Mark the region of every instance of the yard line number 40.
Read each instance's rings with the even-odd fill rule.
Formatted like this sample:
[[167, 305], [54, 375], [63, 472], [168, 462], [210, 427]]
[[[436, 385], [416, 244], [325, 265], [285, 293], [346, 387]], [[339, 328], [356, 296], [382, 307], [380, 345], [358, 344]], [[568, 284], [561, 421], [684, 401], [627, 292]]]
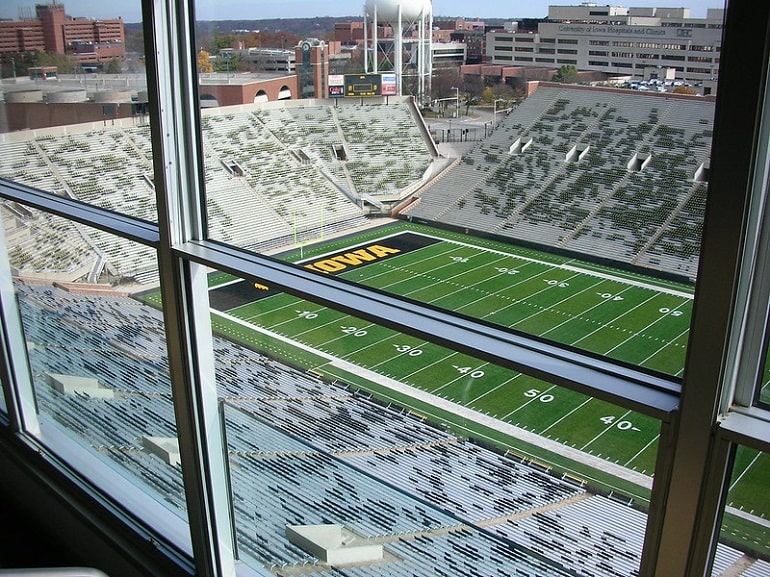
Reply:
[[[630, 421], [625, 419], [619, 419], [615, 416], [607, 416], [601, 417], [598, 419], [609, 427], [615, 427], [620, 430], [640, 431], [641, 430]], [[533, 400], [537, 400], [543, 403], [551, 403], [555, 398], [553, 394], [536, 389], [529, 389], [523, 393], [524, 396]]]

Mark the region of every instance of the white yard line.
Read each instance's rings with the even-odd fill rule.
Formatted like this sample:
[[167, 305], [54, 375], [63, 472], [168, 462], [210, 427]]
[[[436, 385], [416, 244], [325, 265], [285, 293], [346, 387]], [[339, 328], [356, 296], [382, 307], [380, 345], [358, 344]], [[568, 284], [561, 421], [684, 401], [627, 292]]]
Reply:
[[404, 384], [392, 378], [381, 375], [308, 346], [226, 314], [219, 311], [211, 311], [216, 315], [261, 333], [270, 337], [290, 344], [328, 360], [331, 365], [345, 371], [359, 376], [396, 392], [433, 406], [467, 420], [484, 426], [586, 465], [609, 473], [616, 477], [624, 479], [637, 485], [649, 489], [652, 485], [652, 478], [648, 476], [594, 456], [502, 421], [488, 415], [460, 405], [427, 392]]
[[[693, 299], [693, 294], [687, 292], [660, 286], [613, 275], [612, 274], [580, 268], [569, 264], [558, 264], [530, 257], [512, 254], [502, 251], [455, 240], [436, 237], [413, 231], [409, 231], [410, 233], [430, 238], [437, 238], [441, 241], [501, 255], [511, 258], [522, 260], [577, 273], [588, 275], [629, 285], [648, 289], [683, 298]], [[399, 232], [386, 236], [382, 239], [397, 236], [403, 232]], [[336, 254], [336, 250], [334, 253], [330, 252], [329, 254]]]
[[752, 461], [735, 480], [730, 486], [728, 490], [733, 490], [734, 488], [739, 482], [747, 473], [757, 460], [758, 460], [762, 453], [758, 452], [755, 457]]

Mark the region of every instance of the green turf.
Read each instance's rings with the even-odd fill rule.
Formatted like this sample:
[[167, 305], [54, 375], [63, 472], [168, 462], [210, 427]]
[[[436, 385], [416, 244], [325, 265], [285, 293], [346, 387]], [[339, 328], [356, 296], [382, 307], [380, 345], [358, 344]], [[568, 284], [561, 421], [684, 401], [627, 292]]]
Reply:
[[[581, 272], [580, 263], [527, 250], [515, 257], [512, 247], [485, 241], [478, 246], [465, 236], [462, 243], [445, 241], [351, 270], [342, 276], [350, 280], [511, 327], [652, 368], [677, 373], [683, 362], [683, 347], [675, 341], [685, 332], [689, 321], [689, 297], [656, 291], [654, 281], [637, 278], [607, 278], [607, 270]], [[260, 299], [229, 313], [280, 336], [455, 402], [618, 463], [649, 472], [653, 467], [657, 425], [641, 415], [630, 416], [595, 400], [583, 405], [587, 398], [571, 391], [551, 388], [535, 380], [360, 320], [282, 294]], [[369, 232], [366, 239], [355, 237], [323, 247], [326, 254], [378, 238]]]
[[[258, 326], [269, 333], [250, 334], [247, 328], [217, 316], [215, 329], [286, 361], [359, 387], [449, 426], [462, 435], [470, 435], [555, 467], [607, 490], [617, 491], [645, 501], [649, 492], [631, 484], [476, 423], [472, 423], [378, 384], [377, 376], [388, 377], [556, 441], [648, 475], [654, 470], [659, 426], [655, 420], [473, 358], [284, 294], [260, 297], [255, 290], [255, 301], [226, 313]], [[316, 259], [374, 241], [386, 243], [387, 236], [411, 230], [439, 238], [441, 242], [348, 270], [340, 275], [345, 279], [626, 362], [681, 377], [692, 305], [692, 286], [625, 271], [447, 231], [400, 223], [280, 255], [284, 260]], [[740, 456], [735, 468], [737, 481], [727, 503], [762, 516], [770, 515], [770, 502], [762, 486], [767, 486], [770, 464], [763, 458]], [[330, 359], [342, 359], [372, 372], [369, 379], [331, 365]], [[234, 280], [226, 275], [211, 275], [210, 286]], [[726, 527], [745, 531], [745, 522], [730, 519]], [[294, 345], [318, 351], [316, 355]]]
[[[344, 272], [346, 279], [511, 327], [626, 361], [676, 374], [683, 364], [684, 348], [678, 340], [688, 327], [690, 296], [657, 291], [654, 280], [628, 276], [607, 279], [608, 271], [600, 269], [598, 277], [590, 266], [581, 274], [580, 263], [527, 251], [514, 257], [512, 247], [485, 241], [472, 246], [470, 238], [463, 237], [463, 243], [443, 242]], [[566, 390], [542, 391], [534, 398], [528, 396], [545, 385], [499, 367], [480, 364], [477, 360], [332, 311], [279, 295], [258, 301], [231, 313], [290, 339], [371, 370], [551, 438], [557, 438], [618, 463], [649, 472], [653, 467], [657, 424], [637, 414], [630, 418], [595, 401], [574, 411], [586, 398]], [[322, 255], [361, 243], [364, 239], [353, 237], [323, 248]], [[312, 320], [300, 313], [312, 309]], [[675, 290], [685, 293], [688, 287], [674, 286]], [[398, 351], [409, 346], [411, 355]], [[666, 281], [660, 290], [673, 287]], [[611, 416], [622, 427], [608, 422]], [[369, 234], [366, 240], [378, 238]]]

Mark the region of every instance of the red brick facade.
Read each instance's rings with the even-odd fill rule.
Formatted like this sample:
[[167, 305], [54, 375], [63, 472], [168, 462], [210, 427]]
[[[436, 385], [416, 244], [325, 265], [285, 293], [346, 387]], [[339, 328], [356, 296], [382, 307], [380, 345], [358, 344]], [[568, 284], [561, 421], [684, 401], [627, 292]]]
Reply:
[[15, 53], [29, 51], [40, 51], [74, 55], [81, 63], [95, 63], [116, 58], [122, 58], [125, 54], [124, 26], [122, 19], [94, 20], [82, 18], [73, 18], [66, 15], [64, 5], [52, 2], [48, 4], [40, 4], [36, 6], [36, 19], [0, 22], [0, 54]]
[[250, 82], [241, 82], [229, 84], [225, 81], [219, 83], [214, 81], [203, 83], [198, 87], [202, 102], [209, 100], [213, 103], [215, 99], [218, 106], [226, 106], [252, 103], [260, 100], [258, 96], [265, 96], [270, 101], [297, 97], [297, 77], [293, 75], [280, 78], [257, 80]]

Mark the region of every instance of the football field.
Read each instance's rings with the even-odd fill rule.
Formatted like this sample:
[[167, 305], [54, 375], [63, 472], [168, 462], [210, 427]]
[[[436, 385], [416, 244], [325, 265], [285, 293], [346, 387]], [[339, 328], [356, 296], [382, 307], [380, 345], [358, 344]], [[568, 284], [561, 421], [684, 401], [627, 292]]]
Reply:
[[[286, 258], [315, 270], [523, 332], [677, 377], [681, 376], [693, 300], [692, 287], [482, 239], [402, 224], [306, 248]], [[219, 327], [238, 325], [243, 340], [243, 327], [252, 327], [251, 345], [265, 350], [278, 344], [303, 352], [295, 362], [322, 375], [368, 389], [431, 418], [431, 408], [399, 392], [388, 393], [387, 382], [397, 382], [467, 408], [543, 438], [648, 476], [654, 471], [659, 425], [656, 420], [473, 358], [257, 284], [221, 275], [211, 278], [210, 299]], [[763, 469], [756, 459], [745, 463], [756, 471]], [[752, 475], [736, 471], [748, 480]]]
[[[670, 283], [652, 284], [648, 279], [582, 266], [577, 262], [522, 250], [515, 253], [507, 245], [488, 246], [402, 230], [369, 240], [339, 250], [317, 255], [302, 263], [306, 267], [501, 325], [674, 375], [681, 373], [693, 295], [684, 288]], [[526, 430], [643, 473], [653, 471], [659, 424], [651, 419], [505, 369], [284, 294], [276, 294], [241, 281], [231, 281], [212, 289], [213, 308], [288, 341], [304, 345], [324, 354], [325, 362], [311, 369], [342, 378], [329, 359], [339, 359], [470, 408]]]

